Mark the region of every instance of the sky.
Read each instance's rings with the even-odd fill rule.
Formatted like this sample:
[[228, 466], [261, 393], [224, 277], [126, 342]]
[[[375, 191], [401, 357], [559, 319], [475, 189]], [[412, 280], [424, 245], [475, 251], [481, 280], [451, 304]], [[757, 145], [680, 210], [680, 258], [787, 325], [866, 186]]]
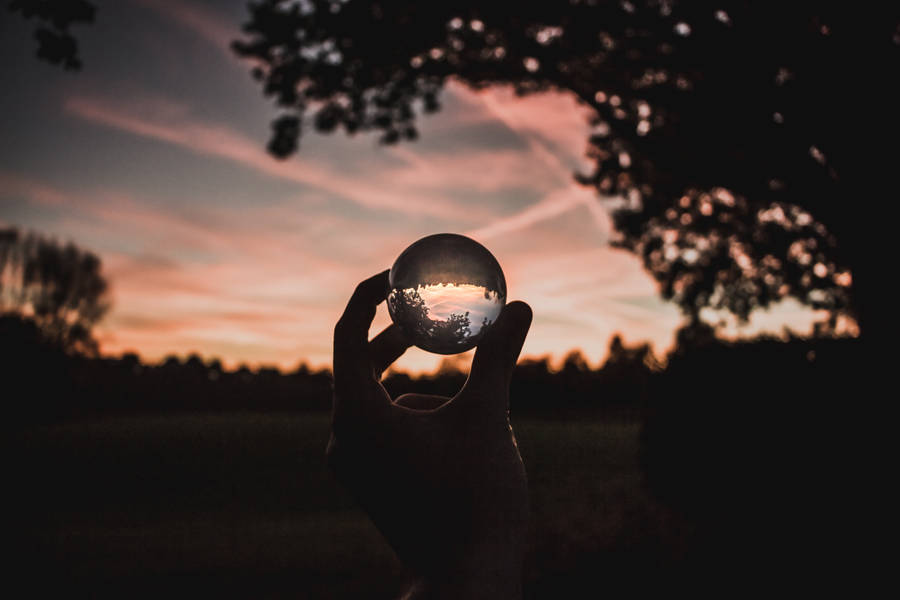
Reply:
[[[35, 60], [29, 25], [4, 13], [0, 18], [0, 65], [4, 87], [0, 102], [0, 224], [45, 233], [99, 254], [112, 289], [112, 309], [96, 330], [104, 354], [136, 351], [149, 361], [192, 353], [220, 357], [225, 365], [329, 366], [333, 326], [357, 282], [390, 266], [406, 246], [426, 235], [447, 231], [469, 235], [490, 249], [505, 270], [509, 298], [528, 301], [535, 315], [522, 355], [552, 357], [557, 362], [572, 349], [580, 349], [592, 365], [603, 362], [611, 337], [619, 331], [627, 344], [649, 341], [660, 355], [669, 348], [681, 319], [677, 307], [660, 299], [656, 285], [633, 254], [608, 246], [615, 233], [596, 192], [573, 182], [574, 171], [586, 171], [587, 113], [568, 95], [551, 92], [522, 99], [503, 87], [476, 92], [452, 81], [443, 92], [441, 112], [419, 117], [420, 140], [395, 146], [379, 146], [374, 135], [304, 135], [298, 155], [282, 162], [265, 153], [270, 121], [278, 112], [249, 75], [251, 64], [235, 57], [228, 48], [246, 17], [245, 0], [213, 2], [182, 0], [99, 0], [96, 23], [75, 29], [85, 68], [74, 74]], [[803, 334], [819, 316], [793, 302], [756, 314], [748, 327], [727, 329], [733, 335], [790, 329]], [[435, 369], [442, 357], [412, 348], [395, 366], [406, 371]], [[382, 303], [371, 335], [391, 323]]]

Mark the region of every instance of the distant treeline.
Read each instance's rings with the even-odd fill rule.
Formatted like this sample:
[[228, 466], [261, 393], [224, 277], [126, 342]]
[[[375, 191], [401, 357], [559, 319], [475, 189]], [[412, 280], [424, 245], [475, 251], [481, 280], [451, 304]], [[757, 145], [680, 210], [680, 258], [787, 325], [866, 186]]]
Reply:
[[[607, 361], [599, 368], [591, 368], [580, 353], [573, 352], [554, 370], [548, 359], [523, 360], [516, 369], [511, 391], [512, 411], [554, 416], [593, 411], [638, 416], [701, 404], [714, 411], [716, 406], [740, 404], [750, 413], [763, 410], [768, 414], [803, 404], [810, 407], [842, 393], [856, 353], [856, 339], [720, 341], [713, 337], [680, 335], [678, 347], [660, 363], [646, 344], [625, 347], [618, 335], [612, 340]], [[303, 365], [288, 373], [271, 368], [224, 370], [219, 359], [205, 360], [195, 355], [182, 359], [173, 356], [158, 364], [146, 364], [135, 353], [116, 358], [71, 355], [45, 339], [33, 322], [14, 316], [0, 317], [0, 368], [8, 413], [25, 422], [51, 420], [103, 413], [252, 410], [267, 411], [322, 411], [330, 409], [332, 378], [329, 370], [315, 370]], [[414, 376], [404, 373], [389, 373], [383, 382], [393, 396], [412, 391], [452, 396], [464, 384], [466, 374], [450, 366], [432, 374]]]

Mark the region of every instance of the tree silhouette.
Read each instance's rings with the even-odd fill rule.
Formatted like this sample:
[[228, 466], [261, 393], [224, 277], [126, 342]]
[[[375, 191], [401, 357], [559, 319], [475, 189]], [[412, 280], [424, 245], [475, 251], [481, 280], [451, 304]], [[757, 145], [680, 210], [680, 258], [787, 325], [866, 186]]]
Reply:
[[447, 320], [430, 317], [428, 307], [417, 290], [411, 288], [392, 292], [388, 297], [388, 306], [393, 320], [408, 336], [419, 343], [427, 342], [430, 350], [437, 352], [453, 352], [457, 346], [471, 340], [471, 321], [467, 310], [465, 314], [451, 313]]
[[666, 297], [675, 301], [695, 323], [704, 307], [727, 310], [744, 320], [753, 310], [788, 297], [831, 312], [831, 325], [842, 313], [855, 317], [863, 331], [877, 333], [887, 309], [875, 287], [879, 274], [869, 228], [886, 173], [873, 170], [870, 138], [882, 131], [892, 141], [899, 97], [886, 74], [898, 71], [898, 8], [888, 3], [862, 7], [849, 3], [754, 3], [738, 0], [682, 2], [655, 0], [545, 2], [541, 3], [485, 2], [366, 2], [265, 0], [251, 3], [245, 39], [232, 44], [237, 54], [257, 61], [253, 74], [284, 111], [274, 122], [269, 151], [282, 158], [296, 151], [308, 112], [317, 131], [378, 131], [384, 143], [416, 138], [415, 113], [437, 111], [439, 91], [451, 76], [475, 88], [506, 83], [522, 95], [552, 89], [568, 91], [594, 111], [587, 147], [595, 170], [577, 175], [580, 182], [595, 187], [611, 206], [620, 246], [638, 254]]
[[34, 19], [39, 23], [34, 32], [34, 37], [38, 44], [36, 55], [40, 59], [55, 65], [60, 65], [67, 70], [79, 70], [82, 65], [78, 52], [78, 43], [68, 30], [71, 25], [82, 23], [93, 23], [97, 7], [85, 0], [9, 0], [7, 9], [13, 13], [18, 13], [26, 20]]
[[36, 234], [22, 234], [16, 228], [0, 229], [0, 313], [15, 314], [34, 321], [47, 339], [68, 351], [96, 353], [97, 345], [90, 332], [109, 307], [106, 294], [108, 285], [101, 273], [101, 261], [97, 256], [70, 243], [65, 245]]
[[469, 337], [470, 331], [470, 322], [469, 313], [467, 310], [465, 314], [452, 313], [447, 320], [432, 320], [429, 329], [431, 336], [437, 340], [447, 340], [454, 344], [461, 344], [466, 342]]
[[390, 293], [388, 300], [388, 304], [392, 318], [410, 338], [430, 336], [429, 327], [431, 321], [428, 309], [424, 301], [415, 289], [404, 289]]

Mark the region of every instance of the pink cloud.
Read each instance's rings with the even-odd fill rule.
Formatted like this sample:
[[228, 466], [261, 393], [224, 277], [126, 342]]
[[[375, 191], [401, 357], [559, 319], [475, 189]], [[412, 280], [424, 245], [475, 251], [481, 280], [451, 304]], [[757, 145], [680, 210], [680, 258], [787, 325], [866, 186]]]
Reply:
[[573, 94], [553, 91], [522, 97], [516, 96], [512, 88], [499, 86], [476, 91], [457, 84], [449, 86], [450, 92], [475, 110], [502, 123], [530, 141], [536, 158], [550, 166], [567, 172], [575, 165], [590, 166], [584, 156], [584, 152], [590, 131], [589, 120], [592, 115], [591, 109], [579, 104]]
[[420, 196], [416, 202], [412, 202], [402, 193], [390, 186], [381, 186], [376, 182], [361, 182], [327, 167], [304, 160], [279, 161], [266, 154], [260, 142], [249, 139], [224, 125], [210, 124], [186, 119], [174, 122], [170, 119], [163, 120], [153, 115], [139, 115], [129, 108], [106, 101], [82, 97], [73, 97], [66, 101], [64, 110], [80, 118], [141, 136], [166, 142], [192, 151], [199, 154], [223, 158], [273, 177], [316, 187], [352, 201], [367, 208], [417, 215], [424, 215], [452, 219], [468, 219], [479, 213], [478, 209], [466, 210], [438, 195]]
[[[198, 212], [188, 216], [151, 208], [121, 194], [100, 193], [86, 197], [73, 196], [46, 185], [2, 173], [0, 180], [40, 205], [51, 197], [54, 205], [72, 211], [64, 221], [65, 230], [77, 233], [86, 222], [95, 235], [78, 237], [77, 242], [89, 248], [91, 238], [107, 236], [113, 231], [145, 246], [147, 254], [102, 253], [104, 272], [112, 283], [113, 311], [98, 329], [104, 352], [118, 353], [135, 348], [152, 360], [174, 351], [182, 353], [195, 350], [208, 354], [223, 352], [229, 365], [243, 360], [292, 366], [305, 357], [322, 366], [330, 361], [330, 330], [356, 280], [368, 273], [359, 272], [360, 265], [333, 259], [300, 236], [281, 237], [270, 234], [276, 211], [262, 211], [249, 223], [241, 213], [218, 208], [215, 215]], [[190, 260], [188, 249], [197, 249], [216, 257], [216, 262]], [[168, 242], [161, 246], [153, 242], [156, 235], [163, 235]]]
[[69, 199], [67, 195], [51, 187], [18, 175], [11, 173], [0, 171], [0, 187], [8, 194], [17, 194], [26, 196], [31, 202], [46, 206], [61, 206], [69, 203]]
[[557, 189], [548, 194], [538, 202], [529, 206], [515, 214], [495, 220], [487, 225], [466, 233], [471, 237], [481, 240], [486, 240], [499, 236], [517, 232], [580, 207], [588, 207], [592, 218], [597, 222], [598, 227], [605, 237], [609, 229], [610, 225], [608, 216], [595, 210], [597, 203], [594, 191], [572, 184], [566, 187]]
[[567, 170], [552, 168], [540, 163], [536, 164], [532, 155], [515, 149], [493, 150], [488, 151], [462, 148], [452, 152], [419, 154], [414, 146], [402, 145], [384, 150], [404, 160], [405, 164], [385, 169], [385, 178], [397, 184], [411, 189], [437, 192], [455, 189], [473, 190], [487, 196], [505, 189], [522, 189], [526, 188], [544, 191], [569, 183], [572, 177]]
[[230, 50], [230, 42], [237, 37], [239, 30], [238, 25], [223, 18], [219, 13], [199, 5], [175, 0], [133, 0], [138, 4], [156, 12], [161, 15], [198, 34], [201, 38], [225, 52], [231, 59], [236, 57]]
[[[194, 121], [186, 117], [186, 111], [163, 104], [164, 111], [153, 111], [153, 103], [137, 101], [136, 105], [145, 109], [134, 110], [132, 101], [127, 107], [96, 99], [77, 97], [67, 100], [66, 110], [80, 118], [189, 149], [200, 154], [216, 156], [238, 163], [267, 175], [312, 186], [348, 199], [368, 208], [433, 216], [453, 221], [491, 222], [491, 208], [479, 203], [462, 207], [446, 197], [446, 190], [461, 186], [488, 194], [515, 187], [529, 187], [552, 196], [527, 209], [513, 222], [508, 216], [501, 222], [481, 228], [491, 232], [516, 230], [515, 223], [528, 224], [557, 215], [559, 210], [586, 204], [580, 200], [562, 198], [568, 193], [584, 197], [584, 191], [571, 184], [571, 168], [558, 158], [555, 149], [548, 146], [548, 139], [564, 148], [583, 148], [585, 132], [584, 115], [568, 97], [550, 98], [549, 102], [564, 103], [568, 110], [548, 111], [548, 100], [538, 95], [514, 102], [501, 90], [490, 92], [472, 92], [457, 84], [450, 86], [449, 93], [460, 96], [485, 118], [500, 118], [526, 139], [532, 151], [459, 151], [425, 158], [404, 145], [385, 150], [404, 160], [406, 166], [371, 168], [365, 183], [324, 166], [302, 160], [276, 161], [264, 152], [259, 142], [247, 138], [225, 126]], [[604, 221], [601, 208], [594, 201], [590, 206], [593, 218], [599, 222]], [[409, 201], [410, 192], [416, 195], [416, 201]], [[546, 116], [562, 113], [566, 118]]]
[[411, 168], [395, 171], [394, 177], [411, 177], [403, 181], [414, 185], [455, 186], [462, 185], [492, 192], [503, 187], [528, 186], [545, 192], [571, 184], [573, 167], [586, 169], [590, 164], [582, 157], [589, 131], [589, 111], [578, 105], [570, 94], [550, 93], [521, 98], [516, 96], [508, 88], [498, 87], [475, 91], [460, 83], [451, 81], [444, 92], [466, 106], [453, 120], [436, 117], [421, 117], [419, 123], [425, 137], [445, 134], [462, 124], [502, 122], [529, 146], [529, 151], [514, 150], [488, 151], [463, 148], [437, 155], [421, 156], [413, 146], [401, 145], [391, 148], [390, 152], [406, 160]]
[[105, 257], [114, 286], [114, 311], [102, 327], [104, 351], [116, 353], [135, 347], [152, 360], [175, 351], [181, 353], [196, 350], [206, 354], [220, 354], [229, 365], [243, 361], [273, 363], [286, 367], [294, 366], [302, 357], [318, 364], [327, 364], [330, 359], [330, 324], [338, 318], [341, 308], [341, 286], [325, 290], [309, 277], [286, 274], [284, 264], [272, 265], [249, 260], [210, 265], [186, 262], [176, 265], [158, 264], [127, 256], [113, 255]]

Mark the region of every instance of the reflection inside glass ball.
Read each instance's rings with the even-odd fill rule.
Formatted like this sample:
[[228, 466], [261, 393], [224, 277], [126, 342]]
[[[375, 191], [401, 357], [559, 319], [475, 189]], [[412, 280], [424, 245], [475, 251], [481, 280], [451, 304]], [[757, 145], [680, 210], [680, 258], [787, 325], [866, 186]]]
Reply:
[[391, 290], [388, 297], [388, 308], [392, 319], [415, 345], [427, 351], [442, 354], [454, 354], [468, 350], [477, 344], [497, 318], [506, 300], [506, 284], [500, 265], [487, 249], [469, 238], [454, 234], [437, 234], [419, 240], [406, 249], [395, 262], [390, 273]]

